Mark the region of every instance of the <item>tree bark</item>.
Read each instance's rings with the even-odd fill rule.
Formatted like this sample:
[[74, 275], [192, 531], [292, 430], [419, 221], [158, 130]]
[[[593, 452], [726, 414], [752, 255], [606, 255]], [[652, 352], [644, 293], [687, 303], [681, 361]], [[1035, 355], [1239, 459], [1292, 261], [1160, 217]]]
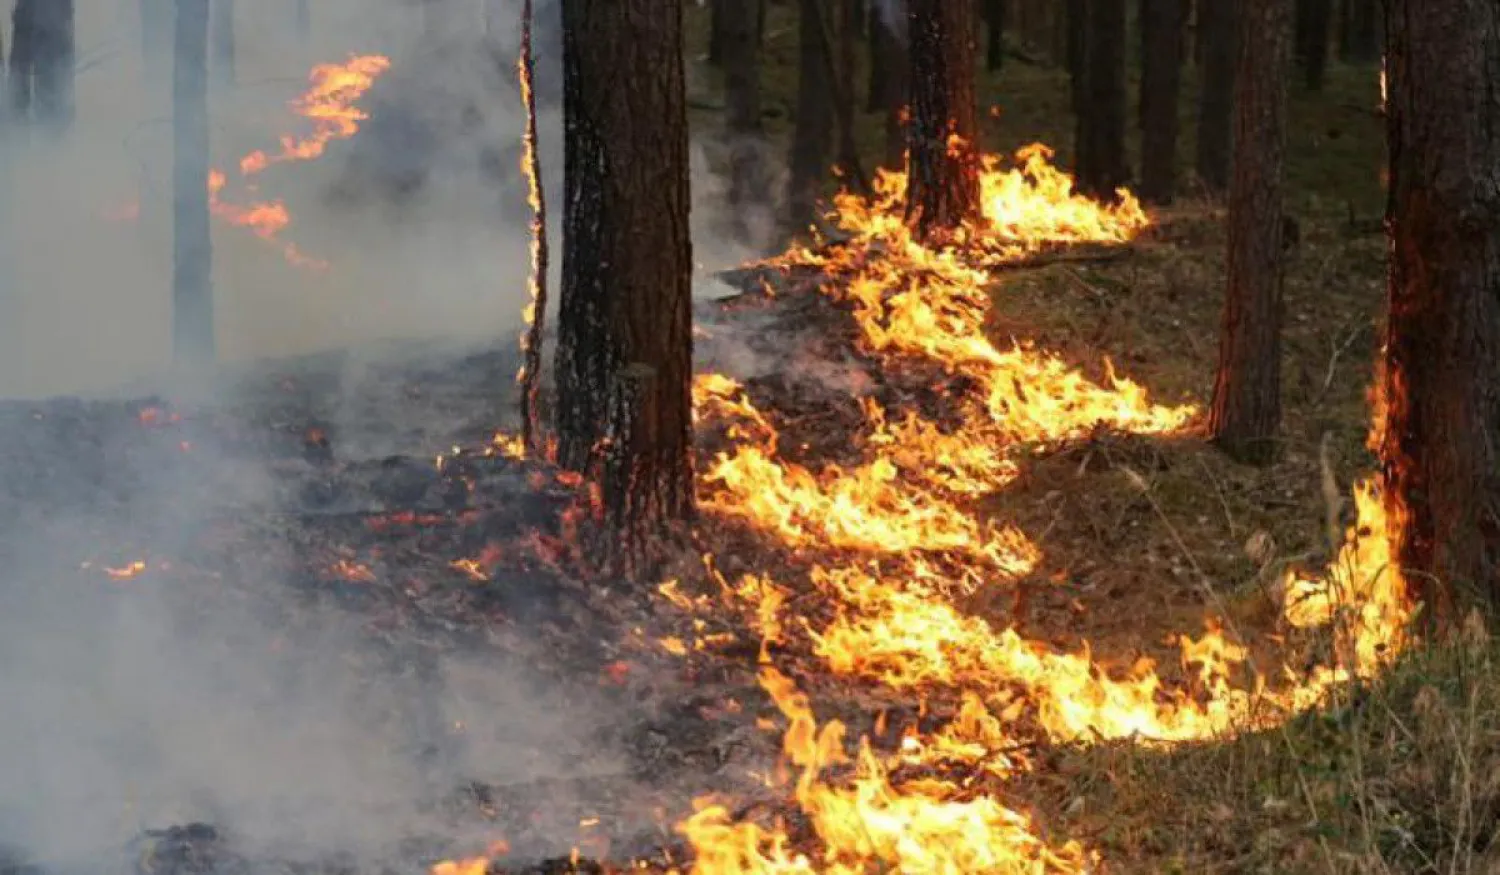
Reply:
[[944, 235], [980, 218], [979, 153], [977, 138], [974, 49], [974, 6], [966, 0], [909, 0], [908, 36], [911, 112], [908, 127], [908, 172], [905, 215], [920, 240]]
[[1500, 605], [1500, 88], [1500, 5], [1464, 0], [1391, 0], [1386, 7], [1388, 102], [1386, 112], [1390, 179], [1387, 218], [1390, 247], [1389, 311], [1383, 353], [1376, 437], [1384, 475], [1387, 518], [1399, 523], [1395, 556], [1433, 619], [1445, 627], [1460, 618], [1456, 610], [1466, 592]]
[[691, 292], [692, 250], [689, 229], [689, 167], [680, 0], [563, 0], [565, 157], [564, 244], [557, 357], [559, 460], [564, 466], [587, 473], [599, 487], [602, 510], [637, 555], [636, 546], [670, 522], [691, 517], [694, 505], [691, 451]]
[[1141, 0], [1142, 27], [1144, 47], [1140, 88], [1141, 160], [1140, 194], [1148, 201], [1162, 206], [1174, 201], [1176, 189], [1179, 130], [1179, 104], [1186, 21], [1188, 6], [1187, 0]]
[[1004, 40], [1007, 12], [1007, 0], [983, 0], [983, 7], [987, 38], [986, 43], [986, 69], [992, 73], [1002, 69], [1004, 62]]
[[748, 241], [752, 234], [749, 219], [766, 211], [770, 207], [767, 199], [768, 183], [764, 159], [767, 146], [762, 123], [759, 72], [759, 51], [754, 8], [747, 0], [721, 0], [717, 7], [722, 30], [721, 41], [722, 64], [725, 79], [726, 121], [725, 133], [730, 153], [730, 182], [728, 194], [732, 219], [731, 233], [741, 241]]
[[1283, 171], [1287, 123], [1286, 84], [1291, 38], [1292, 0], [1246, 0], [1241, 8], [1241, 35], [1235, 84], [1234, 159], [1229, 205], [1226, 297], [1219, 361], [1210, 420], [1212, 438], [1231, 456], [1245, 462], [1267, 463], [1275, 457], [1275, 437], [1281, 417], [1280, 389], [1283, 258]]
[[1234, 4], [1212, 0], [1198, 0], [1198, 33], [1201, 49], [1198, 135], [1196, 157], [1196, 168], [1199, 179], [1210, 193], [1221, 194], [1228, 188], [1231, 161], [1231, 120], [1234, 109], [1235, 67], [1239, 29]]
[[879, 111], [885, 106], [887, 81], [891, 64], [890, 51], [887, 47], [888, 42], [892, 39], [879, 10], [871, 8], [870, 12], [867, 33], [868, 52], [869, 58], [865, 111], [872, 113]]
[[830, 168], [830, 157], [833, 141], [833, 119], [834, 113], [831, 77], [831, 60], [827, 56], [825, 43], [815, 35], [821, 24], [820, 0], [799, 0], [799, 52], [797, 105], [790, 159], [787, 198], [787, 230], [794, 234], [802, 232], [817, 219], [817, 201], [820, 188]]
[[1296, 61], [1303, 74], [1305, 86], [1311, 91], [1321, 91], [1325, 82], [1332, 11], [1331, 0], [1296, 0]]
[[234, 0], [214, 0], [211, 11], [212, 41], [212, 70], [215, 82], [220, 85], [227, 86], [233, 85], [235, 78], [235, 53]]
[[207, 99], [207, 62], [210, 14], [209, 0], [176, 0], [173, 83], [173, 324], [174, 358], [183, 364], [202, 365], [214, 360], [215, 346], [211, 271], [212, 257], [208, 195], [209, 158], [209, 121]]
[[1125, 146], [1126, 116], [1126, 0], [1092, 0], [1086, 16], [1085, 41], [1083, 52], [1084, 107], [1076, 119], [1076, 177], [1079, 190], [1096, 197], [1111, 198], [1128, 180]]

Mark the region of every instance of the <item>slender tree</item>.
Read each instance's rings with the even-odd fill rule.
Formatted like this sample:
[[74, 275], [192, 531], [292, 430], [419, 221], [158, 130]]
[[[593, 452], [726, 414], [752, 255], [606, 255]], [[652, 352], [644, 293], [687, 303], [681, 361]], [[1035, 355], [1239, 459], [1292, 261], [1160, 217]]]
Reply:
[[1066, 0], [1064, 16], [1065, 40], [1065, 61], [1070, 80], [1070, 105], [1076, 117], [1086, 112], [1088, 90], [1085, 64], [1086, 60], [1089, 20], [1089, 0]]
[[305, 40], [311, 33], [311, 15], [310, 0], [295, 0], [295, 20], [297, 33]]
[[671, 521], [689, 518], [694, 510], [691, 452], [691, 244], [689, 230], [689, 166], [680, 0], [564, 0], [564, 245], [557, 356], [559, 461], [566, 467], [586, 472], [598, 486], [605, 516], [626, 536], [629, 556], [638, 557], [645, 538]]
[[746, 5], [752, 0], [708, 0], [710, 22], [709, 45], [706, 59], [711, 65], [718, 66], [722, 65], [726, 25], [725, 12], [728, 7]]
[[174, 356], [179, 362], [198, 366], [213, 360], [215, 353], [212, 281], [212, 251], [208, 194], [209, 158], [209, 124], [207, 94], [210, 0], [176, 0], [173, 82], [173, 324]]
[[907, 45], [907, 17], [904, 0], [889, 0], [877, 5], [871, 23], [871, 78], [870, 109], [883, 111], [885, 119], [885, 149], [882, 164], [890, 170], [904, 167], [906, 151], [906, 122], [909, 92]]
[[725, 79], [726, 119], [725, 132], [730, 154], [730, 182], [728, 195], [732, 220], [731, 232], [743, 242], [752, 236], [750, 220], [759, 218], [769, 210], [767, 176], [764, 159], [767, 146], [761, 115], [761, 96], [759, 69], [759, 42], [756, 32], [755, 9], [745, 0], [716, 3], [716, 20], [721, 30], [721, 63]]
[[1286, 75], [1290, 58], [1292, 0], [1244, 0], [1235, 84], [1234, 159], [1229, 201], [1227, 283], [1219, 363], [1210, 418], [1212, 437], [1230, 455], [1246, 462], [1263, 463], [1274, 458], [1274, 440], [1281, 416], [1280, 391], [1283, 248], [1283, 171], [1286, 131]]
[[1452, 624], [1463, 593], [1500, 605], [1500, 195], [1500, 97], [1495, 71], [1500, 68], [1500, 4], [1467, 0], [1391, 0], [1386, 4], [1389, 184], [1387, 215], [1390, 259], [1389, 310], [1383, 348], [1377, 434], [1389, 520], [1397, 521], [1396, 559], [1440, 626]]
[[983, 0], [983, 11], [986, 28], [986, 69], [991, 72], [999, 71], [1004, 65], [1004, 38], [1008, 9], [1006, 0]]
[[1365, 64], [1377, 62], [1380, 56], [1380, 18], [1377, 0], [1344, 0], [1340, 28], [1340, 58], [1346, 63]]
[[214, 0], [211, 10], [212, 42], [211, 59], [214, 78], [219, 85], [233, 85], [235, 78], [235, 31], [234, 20], [235, 0]]
[[148, 84], [154, 89], [160, 86], [162, 94], [166, 92], [171, 66], [171, 39], [173, 32], [173, 0], [139, 0], [139, 25], [141, 30], [142, 56]]
[[1312, 91], [1322, 90], [1326, 76], [1329, 42], [1329, 34], [1332, 18], [1332, 0], [1296, 0], [1296, 37], [1295, 54], [1297, 65], [1303, 74], [1305, 86]]
[[786, 229], [793, 234], [800, 233], [816, 220], [819, 189], [828, 172], [833, 142], [833, 99], [831, 77], [832, 66], [826, 52], [826, 43], [814, 36], [821, 25], [821, 0], [798, 0], [800, 13], [797, 105], [789, 165]]
[[1228, 188], [1231, 163], [1231, 137], [1235, 82], [1235, 61], [1239, 27], [1234, 3], [1199, 0], [1197, 4], [1197, 36], [1200, 55], [1200, 81], [1196, 167], [1198, 177], [1208, 191], [1218, 195]]
[[1080, 190], [1098, 197], [1112, 197], [1116, 189], [1126, 184], [1128, 175], [1125, 147], [1127, 104], [1126, 81], [1126, 0], [1090, 0], [1084, 19], [1084, 45], [1082, 51], [1083, 104], [1076, 118], [1076, 175]]
[[909, 0], [908, 28], [910, 107], [908, 130], [908, 173], [906, 197], [907, 218], [920, 239], [940, 236], [980, 217], [978, 128], [976, 114], [974, 47], [975, 33], [973, 3], [948, 0]]
[[13, 10], [12, 49], [9, 68], [11, 111], [16, 118], [33, 122], [59, 132], [72, 123], [74, 109], [73, 103], [75, 67], [75, 17], [73, 0], [17, 0]]
[[1185, 30], [1189, 5], [1188, 0], [1141, 0], [1142, 29], [1144, 46], [1140, 87], [1141, 163], [1140, 193], [1146, 200], [1159, 204], [1171, 204], [1176, 192], [1180, 97], [1182, 65], [1185, 52]]

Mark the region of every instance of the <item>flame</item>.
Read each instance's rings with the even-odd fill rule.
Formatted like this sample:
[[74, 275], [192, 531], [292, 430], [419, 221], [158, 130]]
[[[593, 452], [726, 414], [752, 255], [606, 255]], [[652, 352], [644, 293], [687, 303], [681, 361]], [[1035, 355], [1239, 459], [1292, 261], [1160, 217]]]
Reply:
[[[273, 165], [313, 160], [321, 156], [332, 141], [351, 138], [358, 130], [360, 122], [369, 116], [354, 105], [390, 66], [390, 59], [379, 55], [355, 55], [343, 64], [319, 64], [309, 73], [309, 88], [289, 105], [293, 112], [313, 125], [312, 133], [302, 137], [282, 135], [278, 152], [254, 151], [243, 157], [237, 164], [241, 184], [253, 195], [256, 187], [249, 180]], [[264, 240], [274, 242], [291, 221], [290, 211], [282, 200], [254, 201], [241, 206], [221, 199], [229, 180], [223, 170], [210, 170], [208, 185], [211, 212], [216, 216], [234, 225], [247, 228]], [[282, 244], [284, 256], [294, 265], [315, 269], [327, 268], [326, 262], [305, 255], [290, 241]]]
[[[1107, 207], [1073, 194], [1072, 179], [1049, 164], [1050, 150], [1034, 145], [1018, 153], [1010, 170], [992, 156], [983, 161], [983, 220], [935, 250], [916, 243], [903, 219], [901, 173], [882, 172], [869, 199], [846, 193], [835, 198], [837, 222], [848, 238], [841, 247], [790, 250], [771, 264], [823, 271], [823, 289], [853, 315], [861, 351], [893, 372], [917, 364], [965, 378], [943, 398], [964, 424], [947, 428], [911, 412], [896, 418], [872, 401], [864, 404], [863, 462], [812, 470], [781, 458], [774, 417], [756, 407], [743, 387], [720, 374], [699, 375], [693, 384], [696, 421], [731, 442], [700, 474], [702, 505], [712, 514], [752, 526], [795, 551], [816, 594], [834, 607], [830, 621], [803, 620], [815, 653], [834, 672], [920, 695], [939, 687], [957, 693], [964, 705], [952, 723], [934, 732], [909, 731], [896, 754], [878, 756], [866, 739], [849, 749], [839, 721], [817, 725], [808, 696], [770, 663], [769, 643], [782, 640], [787, 588], [759, 575], [725, 590], [751, 613], [763, 637], [761, 682], [788, 721], [783, 754], [798, 771], [792, 795], [816, 837], [816, 848], [796, 844], [784, 823], [737, 822], [720, 800], [704, 799], [679, 827], [694, 849], [694, 875], [903, 871], [945, 873], [1088, 872], [1098, 859], [1077, 843], [1045, 841], [1030, 817], [1002, 800], [1003, 790], [980, 790], [937, 777], [895, 778], [899, 765], [960, 762], [1001, 782], [1029, 764], [1005, 753], [1023, 716], [1054, 740], [1080, 742], [1129, 737], [1158, 745], [1212, 738], [1273, 722], [1321, 702], [1333, 685], [1376, 668], [1402, 647], [1407, 608], [1399, 575], [1389, 569], [1395, 520], [1368, 484], [1355, 491], [1359, 517], [1334, 567], [1319, 576], [1298, 574], [1285, 581], [1287, 621], [1304, 626], [1355, 616], [1341, 628], [1348, 658], [1307, 673], [1262, 674], [1251, 665], [1249, 651], [1211, 617], [1202, 635], [1176, 638], [1185, 681], [1167, 681], [1146, 658], [1124, 672], [1105, 670], [1088, 651], [1064, 652], [961, 610], [955, 597], [1010, 583], [1039, 565], [1041, 549], [1016, 527], [975, 514], [968, 501], [1002, 490], [1018, 477], [1017, 451], [1085, 436], [1101, 426], [1137, 434], [1187, 435], [1201, 414], [1193, 404], [1162, 405], [1104, 361], [1102, 382], [1029, 343], [996, 348], [985, 331], [995, 268], [1063, 244], [1127, 242], [1150, 222], [1128, 191]], [[672, 584], [666, 598], [702, 612]]]

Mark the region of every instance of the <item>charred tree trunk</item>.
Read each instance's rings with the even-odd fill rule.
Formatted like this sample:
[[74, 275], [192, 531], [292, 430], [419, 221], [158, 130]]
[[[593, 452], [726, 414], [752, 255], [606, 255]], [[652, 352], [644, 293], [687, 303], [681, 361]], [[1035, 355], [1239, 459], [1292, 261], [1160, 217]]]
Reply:
[[1341, 41], [1341, 57], [1346, 63], [1365, 64], [1378, 62], [1381, 54], [1381, 31], [1379, 11], [1376, 0], [1346, 0], [1346, 22], [1341, 29], [1344, 35]]
[[12, 115], [18, 120], [29, 121], [59, 134], [71, 124], [74, 112], [75, 30], [73, 0], [17, 0], [13, 10], [12, 49], [9, 71]]
[[1281, 419], [1280, 388], [1283, 261], [1285, 253], [1283, 233], [1283, 170], [1287, 124], [1286, 89], [1293, 0], [1247, 0], [1241, 8], [1241, 35], [1235, 84], [1234, 159], [1229, 204], [1226, 298], [1219, 361], [1210, 420], [1212, 438], [1231, 456], [1245, 462], [1267, 463], [1275, 457], [1275, 435]]
[[599, 487], [603, 511], [638, 557], [643, 538], [692, 515], [691, 408], [692, 345], [691, 320], [688, 139], [682, 43], [682, 4], [677, 0], [563, 0], [565, 153], [564, 246], [557, 357], [559, 460], [566, 467], [587, 472]]
[[209, 0], [176, 0], [173, 85], [173, 324], [174, 359], [184, 364], [200, 365], [213, 361], [215, 348], [211, 271], [212, 255], [208, 193], [209, 159], [209, 123], [207, 99], [207, 64], [210, 14]]
[[966, 0], [909, 0], [908, 38], [911, 111], [908, 126], [908, 172], [905, 214], [920, 240], [940, 236], [980, 218], [979, 159], [975, 88], [974, 39], [974, 5]]
[[833, 97], [830, 73], [832, 64], [826, 53], [826, 43], [815, 34], [822, 27], [820, 0], [799, 0], [799, 39], [798, 88], [795, 125], [791, 150], [787, 197], [787, 230], [793, 234], [800, 233], [817, 220], [817, 201], [820, 188], [829, 170], [833, 136]]
[[904, 168], [906, 149], [906, 121], [909, 93], [907, 45], [907, 19], [904, 0], [881, 4], [871, 22], [872, 44], [872, 71], [876, 65], [876, 56], [880, 57], [879, 66], [884, 71], [879, 83], [879, 94], [875, 94], [876, 83], [872, 72], [871, 95], [872, 109], [883, 109], [885, 118], [885, 145], [883, 165], [890, 170]]
[[1303, 74], [1306, 87], [1311, 91], [1321, 91], [1325, 82], [1332, 9], [1331, 0], [1296, 0], [1296, 62]]
[[1004, 39], [1007, 11], [1007, 0], [983, 0], [983, 7], [986, 30], [986, 69], [991, 72], [1002, 70], [1004, 61]]
[[1228, 187], [1231, 162], [1231, 120], [1233, 113], [1235, 77], [1235, 60], [1239, 35], [1238, 18], [1232, 3], [1200, 0], [1197, 4], [1198, 33], [1201, 49], [1198, 133], [1196, 157], [1197, 175], [1206, 189], [1212, 194], [1223, 194]]
[[1147, 201], [1162, 205], [1169, 204], [1175, 199], [1179, 132], [1179, 102], [1188, 0], [1141, 0], [1142, 29], [1144, 46], [1140, 87], [1141, 167], [1140, 193]]
[[1127, 183], [1128, 173], [1125, 151], [1126, 110], [1126, 0], [1091, 0], [1085, 19], [1083, 58], [1084, 105], [1076, 120], [1076, 173], [1079, 190], [1096, 197], [1113, 197], [1116, 190]]
[[1438, 624], [1451, 625], [1466, 592], [1500, 605], [1500, 195], [1500, 96], [1495, 77], [1500, 65], [1500, 5], [1455, 0], [1394, 0], [1387, 4], [1387, 36], [1390, 272], [1388, 317], [1382, 365], [1383, 420], [1376, 422], [1389, 519], [1404, 523], [1396, 534], [1396, 558]]
[[216, 82], [221, 85], [228, 86], [233, 85], [235, 78], [235, 53], [234, 0], [214, 0], [211, 12], [212, 38], [212, 50], [211, 54], [213, 75]]
[[733, 235], [742, 242], [751, 238], [751, 218], [763, 217], [769, 206], [766, 196], [768, 187], [764, 161], [766, 146], [761, 116], [758, 45], [754, 8], [743, 0], [732, 0], [718, 4], [722, 30], [722, 64], [725, 76], [726, 126], [725, 132], [730, 154], [730, 181], [728, 193]]

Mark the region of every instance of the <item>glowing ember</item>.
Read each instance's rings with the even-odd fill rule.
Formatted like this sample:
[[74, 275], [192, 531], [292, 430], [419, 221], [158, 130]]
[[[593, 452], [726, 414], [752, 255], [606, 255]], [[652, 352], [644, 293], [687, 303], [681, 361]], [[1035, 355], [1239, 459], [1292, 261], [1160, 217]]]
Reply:
[[135, 560], [122, 567], [105, 567], [104, 570], [107, 576], [114, 580], [122, 580], [134, 578], [145, 572], [147, 568], [146, 562], [142, 560]]
[[[352, 56], [344, 64], [319, 64], [309, 74], [310, 88], [290, 104], [292, 111], [313, 124], [312, 133], [300, 138], [289, 135], [282, 136], [279, 151], [273, 153], [257, 150], [241, 159], [237, 167], [241, 181], [253, 194], [254, 186], [244, 182], [275, 164], [312, 160], [322, 156], [330, 142], [351, 137], [359, 130], [359, 122], [369, 117], [354, 105], [390, 66], [390, 59], [378, 55]], [[222, 220], [251, 230], [262, 239], [274, 242], [291, 221], [290, 213], [282, 200], [257, 201], [244, 205], [228, 203], [221, 198], [229, 180], [223, 171], [211, 170], [208, 182], [211, 212]], [[326, 263], [303, 254], [293, 243], [282, 243], [284, 255], [294, 265], [317, 269], [327, 267]]]

